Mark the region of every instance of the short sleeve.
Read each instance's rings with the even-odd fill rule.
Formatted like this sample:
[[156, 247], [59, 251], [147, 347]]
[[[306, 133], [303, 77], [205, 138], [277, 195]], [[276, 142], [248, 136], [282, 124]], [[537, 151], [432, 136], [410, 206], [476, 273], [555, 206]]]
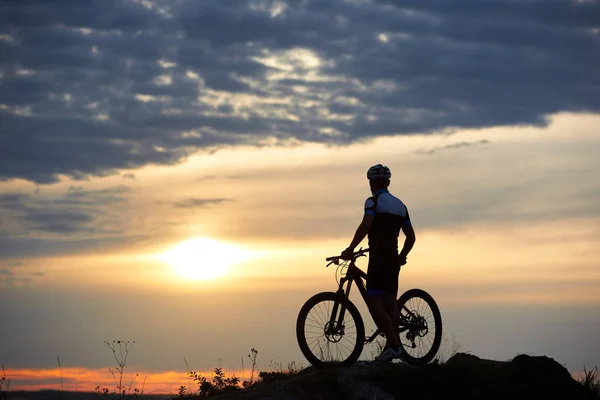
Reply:
[[365, 214], [374, 216], [376, 213], [376, 204], [373, 199], [372, 197], [370, 198], [368, 198], [365, 203]]

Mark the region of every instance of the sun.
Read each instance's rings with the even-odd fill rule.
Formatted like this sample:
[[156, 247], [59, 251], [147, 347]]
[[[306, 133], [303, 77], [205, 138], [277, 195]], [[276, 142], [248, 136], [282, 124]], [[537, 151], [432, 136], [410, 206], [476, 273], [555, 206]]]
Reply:
[[172, 266], [175, 273], [185, 278], [196, 280], [209, 280], [218, 278], [227, 275], [230, 267], [235, 264], [247, 260], [251, 257], [251, 253], [236, 246], [205, 237], [197, 237], [185, 241], [178, 244], [166, 251], [160, 254], [158, 258], [162, 261]]

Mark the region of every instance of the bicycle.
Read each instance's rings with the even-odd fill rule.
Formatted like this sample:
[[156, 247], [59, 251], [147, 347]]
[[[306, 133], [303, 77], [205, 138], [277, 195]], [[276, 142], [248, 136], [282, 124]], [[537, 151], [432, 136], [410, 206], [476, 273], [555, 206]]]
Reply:
[[[340, 262], [340, 255], [326, 258], [328, 268], [331, 264], [337, 265], [336, 282], [339, 273], [339, 286], [337, 292], [324, 292], [314, 295], [304, 304], [299, 313], [296, 325], [296, 335], [302, 353], [313, 366], [319, 367], [340, 365], [347, 366], [358, 360], [365, 344], [373, 342], [379, 335], [384, 336], [378, 329], [370, 336], [366, 338], [364, 323], [359, 311], [349, 298], [351, 286], [354, 281], [366, 304], [366, 273], [356, 266], [355, 261], [366, 254], [369, 249], [361, 249], [354, 253], [351, 260]], [[400, 312], [401, 322], [398, 330], [403, 348], [403, 362], [414, 365], [423, 365], [431, 361], [439, 349], [442, 337], [442, 323], [440, 311], [433, 297], [421, 289], [410, 289], [401, 295], [397, 301]]]

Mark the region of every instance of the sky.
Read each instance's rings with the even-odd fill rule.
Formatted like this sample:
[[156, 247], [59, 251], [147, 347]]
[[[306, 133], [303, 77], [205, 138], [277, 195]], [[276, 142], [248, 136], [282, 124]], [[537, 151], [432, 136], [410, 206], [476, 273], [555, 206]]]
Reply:
[[[114, 385], [108, 368], [117, 366], [105, 341], [133, 340], [125, 376], [149, 391], [175, 392], [181, 383], [189, 385], [185, 370], [209, 371], [217, 365], [247, 378], [250, 348], [259, 350], [258, 368], [284, 368], [291, 362], [307, 366], [295, 340], [295, 320], [302, 305], [312, 294], [336, 289], [335, 270], [325, 267], [325, 257], [338, 254], [348, 245], [362, 216], [364, 201], [370, 194], [365, 171], [379, 162], [392, 169], [390, 192], [407, 204], [418, 240], [400, 276], [400, 292], [417, 286], [431, 293], [440, 306], [444, 325], [443, 357], [457, 348], [483, 358], [506, 360], [522, 353], [552, 357], [574, 374], [600, 364], [600, 156], [600, 2], [593, 0], [387, 1], [381, 0], [271, 1], [111, 0], [2, 2], [0, 7], [0, 360], [13, 389], [59, 388], [79, 391]], [[357, 293], [352, 293], [370, 331], [375, 327]], [[372, 358], [375, 348], [366, 346], [362, 358]]]

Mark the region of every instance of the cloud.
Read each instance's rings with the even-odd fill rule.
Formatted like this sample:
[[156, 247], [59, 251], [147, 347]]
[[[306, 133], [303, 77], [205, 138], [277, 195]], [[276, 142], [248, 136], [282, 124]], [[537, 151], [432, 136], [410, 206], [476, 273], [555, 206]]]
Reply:
[[28, 237], [13, 235], [4, 237], [0, 236], [0, 254], [7, 259], [14, 258], [29, 257], [48, 257], [70, 255], [81, 253], [89, 253], [93, 252], [105, 254], [108, 251], [117, 251], [125, 249], [133, 243], [138, 244], [143, 244], [150, 241], [149, 235], [138, 235], [132, 234], [126, 235], [120, 232], [112, 234], [100, 231], [100, 235], [92, 235], [97, 232], [90, 232], [89, 228], [82, 227], [80, 234], [61, 235], [57, 235], [50, 237], [39, 238], [32, 235]]
[[30, 209], [22, 218], [22, 220], [30, 223], [31, 229], [40, 231], [70, 234], [83, 231], [90, 229], [89, 224], [94, 220], [94, 216], [87, 212], [64, 210], [54, 210]]
[[246, 179], [247, 177], [248, 176], [238, 175], [229, 175], [221, 177], [219, 175], [219, 177], [215, 175], [206, 175], [195, 179], [195, 181], [200, 182], [209, 180], [220, 179], [230, 179], [234, 180], [241, 179]]
[[8, 221], [7, 226], [15, 228], [10, 230], [11, 236], [25, 235], [33, 231], [69, 235], [80, 233], [116, 233], [104, 227], [100, 220], [105, 215], [104, 206], [117, 204], [126, 201], [124, 195], [130, 190], [125, 186], [119, 186], [98, 190], [86, 190], [81, 187], [71, 186], [64, 194], [57, 196], [43, 196], [39, 194], [32, 195], [19, 193], [9, 193], [0, 195], [0, 217]]
[[[5, 262], [7, 261], [0, 260], [0, 287], [21, 286], [34, 282], [38, 278], [44, 275], [45, 273], [32, 271], [32, 269], [25, 263], [21, 261]], [[2, 252], [3, 258], [8, 256]], [[3, 246], [0, 243], [0, 250]]]
[[54, 201], [58, 204], [83, 205], [104, 205], [122, 202], [127, 199], [123, 196], [130, 191], [129, 187], [122, 185], [96, 190], [84, 190], [84, 188], [79, 186], [71, 186], [65, 195]]
[[225, 202], [232, 201], [231, 199], [221, 198], [187, 198], [187, 199], [173, 203], [174, 207], [179, 208], [195, 208], [204, 207]]
[[208, 180], [212, 180], [218, 178], [214, 175], [204, 175], [206, 176], [202, 176], [195, 179], [195, 181], [199, 182]]
[[482, 145], [486, 145], [490, 143], [488, 140], [483, 139], [478, 141], [468, 142], [464, 141], [451, 144], [445, 146], [441, 146], [428, 149], [420, 149], [416, 150], [416, 153], [421, 154], [430, 155], [440, 151], [457, 149], [461, 148], [470, 147], [478, 147]]
[[122, 175], [122, 178], [126, 179], [135, 180], [136, 178], [135, 174], [131, 173], [126, 173]]
[[25, 285], [33, 282], [34, 280], [32, 278], [28, 277], [15, 277], [11, 275], [6, 275], [2, 276], [0, 273], [0, 287], [9, 287], [13, 286], [17, 287]]
[[19, 193], [5, 193], [0, 195], [0, 207], [10, 210], [18, 209], [22, 207], [23, 202], [27, 200], [30, 196]]
[[25, 263], [24, 262], [16, 261], [17, 262], [12, 262], [8, 263], [8, 266], [11, 267], [19, 267], [25, 265]]
[[37, 0], [22, 8], [18, 3], [4, 2], [0, 23], [0, 118], [3, 138], [0, 153], [0, 179], [22, 178], [40, 183], [56, 182], [62, 174], [81, 180], [92, 175], [102, 176], [151, 164], [176, 164], [194, 152], [241, 144], [261, 144], [268, 138], [340, 144], [385, 135], [429, 133], [459, 128], [479, 128], [502, 125], [546, 125], [549, 115], [561, 112], [600, 112], [600, 71], [594, 67], [600, 63], [600, 3], [563, 0], [519, 2], [494, 0], [481, 3], [464, 0], [446, 1], [342, 1], [285, 3], [274, 1], [160, 1], [94, 0], [83, 6], [70, 2], [49, 2]]

